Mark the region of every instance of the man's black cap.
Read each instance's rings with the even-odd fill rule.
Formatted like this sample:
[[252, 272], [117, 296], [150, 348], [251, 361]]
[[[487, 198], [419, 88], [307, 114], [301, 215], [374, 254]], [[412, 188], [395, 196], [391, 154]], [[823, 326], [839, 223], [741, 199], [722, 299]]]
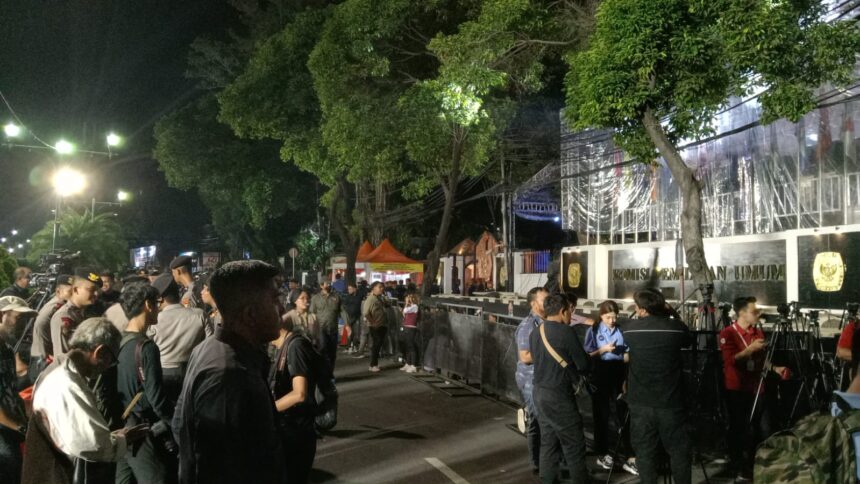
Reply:
[[69, 274], [61, 274], [57, 276], [56, 284], [59, 286], [60, 285], [65, 285], [72, 286], [74, 281], [74, 276]]
[[166, 273], [159, 276], [152, 282], [152, 286], [157, 290], [160, 296], [170, 292], [178, 292], [178, 285], [174, 280], [171, 274], [166, 274]]
[[102, 286], [102, 281], [98, 273], [92, 270], [84, 268], [75, 270], [75, 277], [87, 280], [91, 282], [101, 289]]
[[192, 264], [192, 258], [189, 256], [178, 256], [172, 260], [169, 266], [171, 270], [173, 270], [185, 266], [190, 269]]

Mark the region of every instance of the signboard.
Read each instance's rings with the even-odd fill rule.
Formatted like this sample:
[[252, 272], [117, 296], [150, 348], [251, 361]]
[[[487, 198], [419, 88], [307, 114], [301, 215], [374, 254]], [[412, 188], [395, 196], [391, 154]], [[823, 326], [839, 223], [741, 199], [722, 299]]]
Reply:
[[[761, 305], [775, 305], [785, 301], [787, 284], [785, 271], [786, 253], [784, 240], [769, 240], [765, 241], [716, 244], [718, 243], [705, 243], [705, 253], [714, 282], [714, 293], [718, 301], [729, 302], [739, 296], [754, 296]], [[662, 246], [617, 249], [609, 251], [609, 298], [631, 299], [636, 290], [646, 287], [659, 287], [669, 299], [681, 299], [680, 285], [682, 277], [685, 282], [685, 295], [689, 296], [696, 288], [688, 268], [680, 269], [675, 267], [675, 243], [668, 243]]]
[[220, 263], [220, 259], [221, 257], [219, 252], [203, 252], [201, 264], [204, 269], [213, 269], [217, 268]]
[[137, 268], [144, 268], [156, 263], [156, 255], [157, 249], [155, 245], [140, 247], [130, 250], [131, 266]]
[[588, 283], [589, 279], [588, 252], [584, 251], [567, 251], [562, 253], [561, 268], [561, 282], [560, 286], [564, 292], [572, 292], [576, 294], [578, 298], [588, 298]]
[[798, 295], [802, 305], [817, 308], [839, 309], [844, 307], [846, 303], [860, 302], [860, 272], [855, 269], [860, 266], [860, 232], [850, 232], [803, 236], [797, 237], [798, 251]]

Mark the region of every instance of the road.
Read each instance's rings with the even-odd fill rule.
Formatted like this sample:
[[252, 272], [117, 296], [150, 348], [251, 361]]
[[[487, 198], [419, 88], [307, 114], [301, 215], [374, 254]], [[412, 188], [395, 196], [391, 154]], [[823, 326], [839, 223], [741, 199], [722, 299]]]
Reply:
[[[531, 483], [539, 481], [531, 473], [527, 455], [525, 438], [515, 430], [516, 411], [511, 407], [468, 391], [452, 392], [464, 395], [455, 397], [398, 370], [398, 366], [390, 360], [382, 360], [383, 371], [375, 374], [368, 372], [368, 359], [355, 359], [341, 351], [338, 356], [336, 375], [340, 396], [338, 425], [319, 441], [311, 482], [344, 483], [475, 484], [480, 483]], [[638, 482], [636, 478], [618, 469], [611, 478], [612, 483]], [[606, 472], [594, 470], [595, 477], [604, 483], [608, 476]], [[694, 473], [694, 482], [704, 482], [701, 470]], [[588, 465], [593, 466], [595, 457], [589, 454]], [[712, 478], [710, 482], [729, 482]], [[709, 467], [709, 473], [713, 474], [717, 469]]]

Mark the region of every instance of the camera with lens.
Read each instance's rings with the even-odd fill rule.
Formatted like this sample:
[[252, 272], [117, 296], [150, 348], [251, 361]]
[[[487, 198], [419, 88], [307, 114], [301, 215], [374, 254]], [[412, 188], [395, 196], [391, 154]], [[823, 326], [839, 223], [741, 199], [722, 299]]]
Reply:
[[859, 310], [860, 312], [860, 303], [846, 303], [846, 311], [850, 317], [856, 317], [858, 312]]
[[777, 313], [784, 318], [787, 318], [790, 312], [791, 308], [790, 304], [784, 303], [779, 303], [777, 306]]

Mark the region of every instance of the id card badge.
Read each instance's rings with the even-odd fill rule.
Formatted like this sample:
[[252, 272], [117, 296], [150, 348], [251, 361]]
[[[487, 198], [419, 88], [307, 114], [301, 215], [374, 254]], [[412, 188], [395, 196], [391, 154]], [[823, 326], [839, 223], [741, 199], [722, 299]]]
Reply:
[[746, 370], [751, 372], [755, 370], [755, 363], [751, 358], [749, 361], [748, 359], [746, 366]]

